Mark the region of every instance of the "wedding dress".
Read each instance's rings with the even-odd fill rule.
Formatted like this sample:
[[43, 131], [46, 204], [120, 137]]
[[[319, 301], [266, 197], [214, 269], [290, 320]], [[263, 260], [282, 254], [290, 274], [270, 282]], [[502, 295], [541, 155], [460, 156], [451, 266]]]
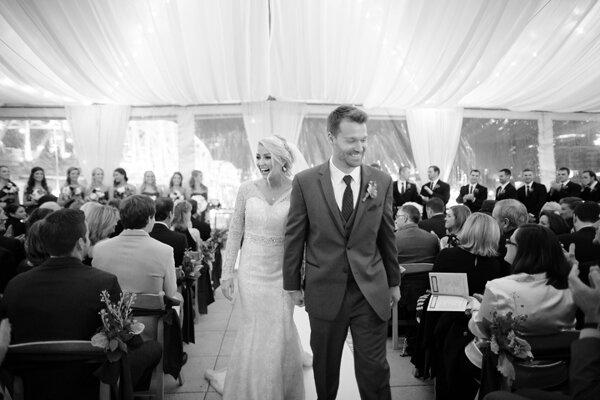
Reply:
[[289, 207], [291, 189], [270, 205], [253, 181], [242, 184], [238, 193], [235, 209], [230, 226], [224, 260], [222, 279], [231, 278], [239, 249], [239, 266], [237, 274], [236, 299], [241, 307], [241, 321], [225, 374], [207, 370], [207, 376], [218, 390], [224, 374], [223, 400], [304, 400], [303, 355], [297, 330], [293, 320], [294, 303], [289, 293], [283, 290], [282, 273], [285, 225]]

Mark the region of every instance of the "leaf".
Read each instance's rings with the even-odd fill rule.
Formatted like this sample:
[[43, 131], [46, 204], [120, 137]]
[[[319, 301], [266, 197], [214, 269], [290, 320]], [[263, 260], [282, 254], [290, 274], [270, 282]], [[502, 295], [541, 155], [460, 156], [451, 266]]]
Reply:
[[111, 352], [114, 352], [118, 347], [118, 340], [116, 339], [111, 339], [109, 342], [109, 348]]
[[498, 358], [497, 370], [505, 377], [510, 381], [514, 381], [515, 377], [515, 370], [513, 365], [511, 361], [504, 354], [500, 354]]

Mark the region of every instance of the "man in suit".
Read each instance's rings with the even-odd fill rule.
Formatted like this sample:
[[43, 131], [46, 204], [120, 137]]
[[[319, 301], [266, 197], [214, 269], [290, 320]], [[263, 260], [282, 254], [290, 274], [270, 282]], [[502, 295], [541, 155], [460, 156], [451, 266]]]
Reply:
[[173, 248], [174, 264], [177, 268], [182, 265], [184, 253], [188, 246], [186, 235], [170, 230], [170, 224], [173, 217], [173, 211], [174, 205], [173, 200], [168, 197], [158, 197], [155, 202], [155, 207], [156, 211], [155, 216], [155, 223], [149, 236]]
[[600, 244], [593, 243], [596, 233], [596, 229], [595, 225], [600, 218], [600, 204], [593, 202], [583, 202], [575, 207], [573, 221], [575, 232], [567, 234], [560, 235], [559, 240], [567, 251], [571, 244], [575, 244], [575, 257], [578, 263], [582, 273], [581, 277], [586, 283], [590, 265], [597, 265], [600, 260]]
[[450, 195], [450, 185], [444, 182], [439, 179], [440, 171], [439, 167], [433, 165], [428, 168], [428, 174], [429, 182], [421, 187], [420, 195], [422, 204], [425, 205], [429, 200], [433, 198], [440, 198], [445, 206], [448, 203]]
[[[39, 266], [17, 276], [7, 285], [2, 302], [2, 317], [8, 317], [12, 325], [12, 343], [59, 340], [90, 340], [102, 323], [98, 312], [105, 307], [100, 300], [101, 291], [106, 290], [114, 301], [118, 300], [121, 290], [116, 276], [82, 264], [81, 260], [87, 251], [88, 240], [84, 214], [79, 210], [63, 209], [48, 215], [41, 224], [40, 235], [45, 249], [51, 257]], [[25, 391], [35, 398], [97, 398], [98, 384], [92, 373], [98, 366], [83, 366], [75, 364], [64, 368], [54, 368], [40, 372], [33, 372], [25, 377]], [[147, 387], [152, 370], [161, 357], [160, 345], [153, 340], [129, 352], [133, 383], [143, 381]], [[54, 391], [63, 393], [53, 395]]]
[[588, 201], [600, 202], [600, 187], [595, 171], [587, 170], [583, 171], [581, 175], [582, 189], [581, 193], [579, 197], [583, 200]]
[[441, 199], [437, 198], [433, 198], [427, 202], [425, 206], [427, 215], [431, 216], [427, 219], [422, 220], [418, 223], [418, 227], [428, 232], [434, 232], [440, 239], [447, 234], [445, 226], [445, 208], [444, 204]]
[[458, 204], [463, 204], [469, 208], [473, 212], [477, 212], [480, 210], [483, 203], [487, 198], [487, 188], [479, 184], [480, 176], [480, 170], [474, 169], [470, 171], [469, 180], [471, 181], [466, 185], [461, 187], [460, 190], [459, 195], [456, 200]]
[[506, 254], [506, 243], [518, 227], [527, 223], [529, 216], [526, 208], [520, 201], [513, 199], [507, 199], [496, 202], [491, 216], [496, 220], [501, 230], [501, 235], [498, 252], [503, 258]]
[[352, 106], [339, 106], [328, 116], [328, 139], [332, 147], [332, 157], [326, 163], [299, 173], [293, 180], [290, 206], [286, 229], [283, 274], [284, 289], [290, 291], [297, 305], [303, 304], [301, 274], [302, 263], [306, 260], [304, 296], [311, 327], [311, 347], [313, 351], [313, 369], [318, 399], [335, 399], [339, 384], [339, 371], [342, 351], [349, 327], [353, 338], [356, 379], [362, 400], [391, 399], [390, 372], [386, 357], [387, 322], [391, 314], [391, 306], [400, 299], [400, 276], [394, 239], [392, 209], [393, 201], [391, 176], [362, 163], [367, 141], [366, 113]]
[[561, 202], [559, 201], [566, 197], [579, 197], [582, 189], [580, 185], [570, 181], [570, 169], [566, 167], [561, 167], [557, 172], [557, 178], [556, 182], [552, 183], [549, 193], [548, 197], [549, 201]]
[[513, 184], [510, 182], [511, 178], [511, 171], [508, 169], [501, 169], [498, 174], [500, 185], [496, 190], [496, 201], [508, 199], [516, 199], [516, 190]]
[[547, 193], [546, 187], [544, 185], [534, 181], [534, 175], [532, 170], [528, 169], [524, 169], [522, 174], [524, 183], [517, 191], [517, 200], [524, 204], [530, 215], [530, 219], [537, 220], [539, 217], [540, 210], [546, 201]]
[[404, 205], [398, 209], [395, 222], [396, 230], [395, 237], [399, 263], [433, 263], [440, 250], [440, 244], [437, 236], [429, 232], [419, 228], [418, 224], [420, 220], [420, 213], [418, 209], [411, 205]]
[[413, 202], [420, 203], [420, 199], [417, 188], [416, 184], [409, 181], [410, 173], [410, 167], [406, 166], [402, 166], [399, 171], [399, 177], [398, 181], [393, 182], [394, 211], [404, 204], [408, 202]]

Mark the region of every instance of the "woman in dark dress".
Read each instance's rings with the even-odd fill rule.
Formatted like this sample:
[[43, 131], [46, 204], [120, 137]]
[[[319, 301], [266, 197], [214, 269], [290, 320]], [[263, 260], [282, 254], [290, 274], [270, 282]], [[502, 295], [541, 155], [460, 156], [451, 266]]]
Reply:
[[83, 203], [84, 197], [85, 199], [86, 188], [78, 183], [81, 170], [76, 167], [71, 167], [67, 169], [67, 174], [66, 181], [65, 185], [61, 188], [61, 192], [58, 200], [58, 204], [64, 207], [73, 200]]
[[34, 167], [31, 171], [26, 188], [24, 192], [24, 199], [23, 204], [26, 208], [26, 212], [29, 214], [39, 206], [39, 200], [45, 196], [51, 194], [46, 181], [44, 169], [40, 167]]
[[161, 197], [161, 191], [156, 184], [156, 180], [155, 175], [153, 171], [146, 171], [144, 174], [144, 180], [139, 190], [140, 194], [145, 195], [151, 198], [155, 201], [159, 197]]
[[92, 172], [92, 180], [90, 185], [87, 191], [85, 200], [97, 202], [101, 204], [107, 204], [109, 197], [109, 187], [104, 184], [104, 172], [102, 168], [95, 168]]

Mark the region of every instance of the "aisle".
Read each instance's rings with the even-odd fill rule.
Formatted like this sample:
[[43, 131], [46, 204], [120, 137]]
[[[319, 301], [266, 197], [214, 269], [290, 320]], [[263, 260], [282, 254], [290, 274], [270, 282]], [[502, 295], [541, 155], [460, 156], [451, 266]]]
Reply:
[[[196, 344], [186, 345], [184, 349], [188, 354], [188, 362], [183, 369], [185, 384], [181, 387], [177, 386], [175, 380], [169, 376], [165, 377], [166, 400], [217, 400], [222, 399], [203, 377], [204, 371], [210, 369], [226, 367], [229, 356], [237, 330], [239, 318], [239, 310], [230, 304], [218, 290], [215, 294], [216, 301], [209, 308], [209, 314], [201, 316], [199, 323], [195, 326], [196, 336]], [[400, 357], [398, 352], [391, 350], [391, 341], [388, 339], [388, 360], [391, 370], [391, 376], [392, 396], [393, 400], [433, 400], [433, 391], [430, 382], [423, 382], [412, 377], [412, 367], [408, 359]], [[352, 357], [349, 347], [345, 347], [344, 351], [339, 400], [359, 400], [351, 393], [356, 393], [356, 385], [353, 372]], [[295, 317], [304, 346], [309, 350], [308, 339], [308, 319], [306, 314], [298, 312]], [[305, 369], [304, 378], [308, 388], [307, 393], [313, 393], [313, 397], [307, 394], [307, 400], [315, 400], [314, 387], [311, 369]]]

